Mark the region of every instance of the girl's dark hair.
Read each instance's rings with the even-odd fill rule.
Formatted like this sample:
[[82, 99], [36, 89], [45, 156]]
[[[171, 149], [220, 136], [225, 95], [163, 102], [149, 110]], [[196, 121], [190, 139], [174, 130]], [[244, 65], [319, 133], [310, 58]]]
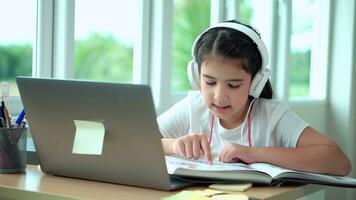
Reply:
[[[211, 29], [202, 35], [197, 42], [194, 50], [195, 58], [200, 70], [202, 62], [210, 55], [215, 55], [233, 59], [242, 59], [242, 67], [247, 73], [251, 74], [252, 78], [256, 75], [257, 71], [261, 69], [262, 65], [262, 58], [257, 46], [250, 37], [239, 31], [229, 28], [220, 27]], [[273, 93], [270, 81], [268, 80], [263, 89], [260, 95], [261, 99], [262, 98], [272, 99]], [[235, 20], [227, 21], [228, 22], [238, 23], [248, 27], [255, 31], [259, 35], [260, 35], [257, 31], [250, 26], [236, 21]]]

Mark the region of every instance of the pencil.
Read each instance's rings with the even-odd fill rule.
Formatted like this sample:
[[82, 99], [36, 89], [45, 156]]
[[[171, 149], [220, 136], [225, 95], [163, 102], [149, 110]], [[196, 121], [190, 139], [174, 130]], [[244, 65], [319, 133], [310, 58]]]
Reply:
[[7, 128], [12, 128], [11, 119], [8, 111], [5, 105], [3, 98], [2, 97], [1, 105], [1, 109], [3, 118], [7, 126]]
[[1, 106], [0, 114], [3, 119], [5, 119], [4, 110], [5, 104], [3, 100], [3, 99], [2, 97]]
[[4, 119], [6, 123], [7, 127], [8, 128], [12, 128], [11, 118], [6, 107], [2, 108], [4, 109]]

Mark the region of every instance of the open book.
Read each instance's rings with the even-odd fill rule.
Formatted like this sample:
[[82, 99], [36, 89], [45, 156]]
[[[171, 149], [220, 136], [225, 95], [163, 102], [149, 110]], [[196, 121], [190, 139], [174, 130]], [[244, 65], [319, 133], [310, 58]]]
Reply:
[[264, 163], [256, 163], [248, 165], [241, 163], [225, 163], [214, 161], [211, 165], [207, 164], [205, 160], [190, 160], [172, 156], [165, 156], [168, 172], [170, 174], [185, 178], [190, 178], [196, 180], [243, 182], [251, 182], [261, 184], [278, 185], [285, 182], [309, 183], [327, 185], [345, 187], [356, 187], [356, 179], [344, 176], [334, 176], [321, 174], [296, 171]]

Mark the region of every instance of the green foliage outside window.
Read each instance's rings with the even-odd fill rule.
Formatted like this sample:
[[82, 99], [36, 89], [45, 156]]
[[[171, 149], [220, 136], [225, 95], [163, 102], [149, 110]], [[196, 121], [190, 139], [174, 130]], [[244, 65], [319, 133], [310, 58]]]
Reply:
[[15, 79], [16, 76], [23, 75], [31, 75], [32, 71], [32, 46], [28, 44], [24, 44], [22, 45], [18, 45], [0, 46], [0, 78], [3, 82], [3, 80], [8, 80]]
[[253, 14], [253, 9], [250, 0], [240, 0], [240, 10], [239, 21], [243, 23], [245, 23], [251, 25], [251, 21]]
[[16, 83], [15, 78], [18, 76], [31, 76], [32, 72], [32, 45], [28, 44], [17, 44], [15, 45], [8, 45], [0, 46], [0, 81], [5, 81], [9, 83], [10, 93], [11, 96], [19, 96], [19, 94]]
[[[176, 92], [179, 91], [189, 90], [191, 88], [188, 79], [186, 69], [188, 62], [192, 59], [191, 52], [191, 48], [194, 41], [197, 36], [204, 30], [210, 26], [210, 0], [176, 0], [175, 4], [173, 22], [173, 60], [172, 77], [172, 90]], [[251, 6], [247, 0], [241, 0], [240, 3], [240, 14], [241, 22], [250, 23], [252, 17], [253, 11]]]
[[[75, 78], [84, 79], [104, 80], [126, 82], [132, 82], [133, 47], [119, 42], [113, 35], [106, 35], [94, 33], [87, 38], [82, 40], [76, 40], [75, 57]], [[191, 89], [187, 78], [186, 69], [187, 64], [191, 58], [191, 47], [195, 38], [204, 30], [209, 27], [210, 21], [210, 0], [176, 0], [175, 3], [173, 23], [173, 41], [172, 86], [174, 92]], [[15, 85], [15, 77], [21, 75], [31, 75], [32, 57], [32, 46], [29, 44], [15, 44], [17, 45], [0, 46], [0, 81], [10, 81], [10, 85]], [[290, 96], [308, 96], [309, 92], [309, 83], [311, 52], [309, 50], [305, 52], [294, 52], [291, 57], [291, 73]], [[250, 23], [254, 11], [248, 3], [248, 1], [242, 0], [240, 5], [241, 13], [241, 22]]]
[[310, 49], [304, 52], [293, 52], [291, 57], [290, 80], [290, 96], [293, 97], [299, 97], [303, 96], [304, 97], [309, 96], [310, 74], [311, 51]]
[[132, 72], [133, 50], [132, 46], [130, 46], [120, 43], [114, 36], [110, 35], [104, 35], [96, 33], [92, 33], [87, 39], [81, 40], [76, 40], [75, 65], [75, 78], [84, 79], [115, 81], [125, 82], [127, 83], [132, 81]]
[[210, 0], [176, 0], [175, 4], [173, 22], [173, 39], [172, 80], [172, 91], [182, 91], [190, 89], [190, 86], [187, 75], [187, 63], [192, 59], [191, 52], [191, 48], [194, 41], [197, 36], [204, 30], [209, 27], [210, 21]]

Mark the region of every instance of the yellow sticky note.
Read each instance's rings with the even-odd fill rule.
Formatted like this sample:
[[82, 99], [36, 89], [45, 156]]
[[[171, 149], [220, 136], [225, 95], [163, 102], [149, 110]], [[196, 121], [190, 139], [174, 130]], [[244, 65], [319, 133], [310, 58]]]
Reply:
[[252, 183], [241, 183], [239, 184], [213, 184], [209, 186], [209, 188], [218, 190], [229, 191], [238, 191], [242, 192], [248, 189], [252, 186]]
[[247, 200], [249, 199], [248, 196], [241, 194], [226, 194], [222, 195], [216, 195], [211, 198], [211, 200]]
[[225, 192], [215, 190], [207, 189], [203, 190], [204, 191], [200, 190], [196, 190], [195, 192], [200, 195], [208, 197], [219, 194], [223, 194]]
[[201, 195], [195, 191], [183, 191], [179, 193], [168, 197], [163, 198], [160, 200], [209, 200], [211, 199], [205, 196]]
[[72, 152], [74, 154], [80, 154], [97, 155], [101, 155], [102, 153], [103, 144], [104, 140], [105, 130], [104, 124], [101, 122], [92, 121], [78, 120], [74, 120], [74, 122], [76, 129]]

